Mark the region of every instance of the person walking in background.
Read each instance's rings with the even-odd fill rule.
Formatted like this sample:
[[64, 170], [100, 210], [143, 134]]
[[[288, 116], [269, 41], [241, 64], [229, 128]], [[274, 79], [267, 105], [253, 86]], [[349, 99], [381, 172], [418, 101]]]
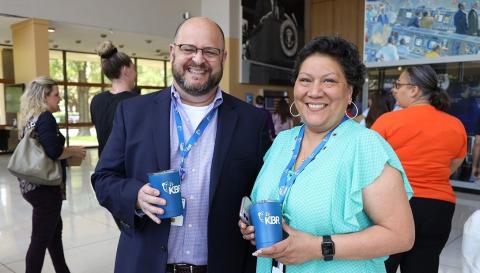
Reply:
[[[206, 273], [244, 273], [253, 272], [255, 263], [252, 248], [240, 235], [236, 226], [241, 199], [251, 191], [255, 179], [261, 167], [263, 157], [268, 147], [267, 116], [264, 112], [222, 91], [219, 85], [227, 55], [223, 31], [218, 24], [205, 17], [193, 17], [182, 22], [176, 30], [174, 39], [170, 46], [170, 61], [172, 65], [173, 85], [162, 91], [148, 94], [120, 102], [115, 115], [112, 131], [92, 177], [95, 192], [99, 203], [120, 220], [121, 230], [115, 264], [115, 273], [176, 273], [183, 272]], [[158, 219], [165, 212], [157, 205], [166, 205], [166, 199], [148, 183], [148, 174], [172, 169], [179, 170], [183, 173], [181, 180], [181, 194], [185, 202], [183, 220]]]
[[20, 107], [20, 120], [18, 125], [19, 131], [23, 137], [27, 130], [33, 128], [32, 137], [36, 137], [44, 150], [46, 155], [53, 160], [60, 160], [62, 169], [62, 183], [58, 186], [48, 186], [35, 184], [31, 182], [19, 179], [22, 196], [33, 206], [31, 239], [26, 256], [26, 273], [41, 273], [46, 251], [48, 249], [56, 273], [65, 273], [70, 272], [65, 260], [63, 249], [62, 236], [63, 224], [61, 216], [62, 201], [66, 199], [66, 159], [72, 157], [84, 158], [86, 154], [85, 148], [76, 146], [64, 147], [65, 139], [59, 130], [57, 123], [52, 113], [59, 111], [59, 103], [61, 99], [56, 82], [49, 77], [41, 76], [29, 83], [21, 98]]
[[390, 112], [392, 109], [386, 94], [383, 92], [379, 93], [374, 93], [372, 96], [372, 102], [369, 108], [368, 114], [366, 115], [365, 120], [365, 125], [367, 128], [371, 128], [371, 127], [376, 120], [382, 115], [387, 112]]
[[[385, 272], [384, 261], [387, 255], [408, 250], [412, 246], [414, 238], [414, 225], [408, 199], [412, 192], [398, 157], [384, 139], [372, 131], [347, 118], [347, 108], [361, 90], [365, 80], [366, 70], [355, 45], [339, 37], [318, 37], [309, 42], [298, 54], [294, 70], [294, 104], [304, 124], [282, 132], [278, 135], [268, 153], [251, 195], [253, 203], [262, 200], [278, 200], [283, 204], [284, 232], [289, 236], [270, 247], [258, 250], [254, 254], [258, 256], [257, 273], [272, 272], [273, 258], [285, 265], [288, 273]], [[255, 244], [254, 226], [247, 226], [241, 219], [238, 223], [244, 238]]]
[[472, 7], [468, 14], [468, 34], [474, 36], [480, 36], [479, 29], [479, 20], [478, 15], [479, 3], [480, 2], [476, 1], [472, 3]]
[[467, 21], [467, 15], [465, 11], [465, 3], [461, 2], [458, 5], [458, 10], [455, 14], [454, 17], [454, 21], [455, 29], [456, 27], [455, 33], [460, 34], [467, 34], [468, 30]]
[[277, 135], [282, 131], [289, 129], [293, 127], [293, 120], [290, 115], [289, 108], [289, 106], [285, 99], [281, 98], [278, 102], [276, 106], [275, 111], [273, 115], [273, 121], [275, 129], [275, 135]]
[[267, 116], [268, 130], [271, 140], [273, 140], [274, 139], [276, 135], [275, 133], [275, 129], [271, 112], [265, 108], [265, 100], [264, 96], [260, 95], [257, 95], [255, 99], [255, 106], [263, 111]]
[[112, 86], [111, 90], [102, 92], [94, 96], [91, 102], [90, 107], [91, 118], [97, 132], [98, 148], [99, 157], [105, 146], [111, 131], [116, 108], [120, 101], [136, 96], [135, 87], [136, 73], [134, 64], [129, 56], [122, 52], [118, 51], [111, 41], [104, 41], [97, 47], [97, 52], [101, 59], [102, 72], [112, 82]]
[[448, 95], [438, 87], [438, 78], [433, 68], [427, 65], [407, 67], [394, 84], [393, 94], [398, 104], [405, 109], [399, 111], [395, 111], [384, 114], [373, 124], [372, 129], [376, 131], [388, 141], [399, 157], [414, 191], [414, 196], [410, 201], [415, 223], [415, 242], [412, 250], [402, 253], [393, 255], [385, 262], [388, 273], [395, 273], [399, 265], [401, 273], [438, 273], [439, 261], [439, 256], [449, 237], [456, 198], [449, 180], [450, 175], [455, 172], [465, 158], [467, 147], [466, 133], [461, 121], [445, 112], [448, 107]]

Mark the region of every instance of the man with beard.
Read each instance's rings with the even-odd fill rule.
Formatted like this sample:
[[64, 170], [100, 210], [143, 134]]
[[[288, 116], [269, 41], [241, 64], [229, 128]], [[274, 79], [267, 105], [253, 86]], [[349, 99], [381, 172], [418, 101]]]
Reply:
[[[112, 131], [92, 178], [99, 203], [121, 220], [121, 230], [114, 271], [120, 273], [164, 272], [177, 273], [185, 272], [196, 273], [222, 273], [253, 272], [255, 262], [252, 258], [252, 249], [238, 231], [238, 213], [242, 197], [249, 194], [262, 163], [262, 158], [268, 146], [267, 116], [260, 110], [225, 93], [219, 87], [227, 54], [223, 32], [218, 24], [203, 16], [185, 20], [177, 29], [174, 41], [170, 46], [170, 58], [174, 77], [172, 86], [162, 91], [138, 97], [122, 102], [118, 106]], [[158, 218], [165, 212], [157, 205], [165, 205], [166, 201], [159, 192], [148, 184], [148, 174], [176, 168], [181, 172], [181, 193], [184, 204], [183, 221]]]

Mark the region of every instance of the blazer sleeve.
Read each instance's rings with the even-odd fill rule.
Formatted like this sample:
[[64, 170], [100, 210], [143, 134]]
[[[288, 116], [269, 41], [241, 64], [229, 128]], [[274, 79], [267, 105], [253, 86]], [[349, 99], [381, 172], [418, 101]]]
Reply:
[[127, 177], [125, 162], [124, 160], [126, 151], [127, 135], [125, 124], [125, 113], [123, 101], [117, 108], [110, 137], [104, 149], [94, 172], [91, 177], [91, 181], [99, 203], [110, 211], [114, 217], [120, 219], [121, 228], [128, 235], [133, 235], [133, 228], [137, 228], [144, 224], [145, 220], [135, 214], [135, 209], [138, 191], [145, 183], [135, 178]]
[[46, 111], [41, 114], [38, 118], [35, 125], [35, 130], [37, 134], [39, 141], [43, 148], [47, 156], [54, 160], [57, 160], [63, 152], [64, 148], [65, 138], [60, 133], [56, 121], [51, 112]]

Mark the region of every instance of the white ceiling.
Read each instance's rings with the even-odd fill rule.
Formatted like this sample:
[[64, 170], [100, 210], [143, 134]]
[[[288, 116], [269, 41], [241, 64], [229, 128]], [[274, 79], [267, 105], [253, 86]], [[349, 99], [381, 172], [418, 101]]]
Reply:
[[[22, 0], [8, 1], [0, 0], [1, 11], [0, 16], [0, 44], [11, 44], [12, 39], [10, 25], [32, 17], [49, 20], [50, 26], [55, 28], [55, 33], [49, 33], [49, 45], [51, 49], [61, 49], [84, 52], [94, 52], [98, 44], [104, 40], [111, 40], [117, 47], [124, 45], [119, 50], [132, 56], [157, 59], [163, 59], [168, 58], [168, 46], [172, 40], [176, 26], [183, 20], [183, 13], [187, 11], [193, 16], [200, 16], [200, 0], [141, 0], [137, 1], [123, 0], [85, 0], [81, 1], [59, 0]], [[101, 38], [102, 33], [108, 37]]]

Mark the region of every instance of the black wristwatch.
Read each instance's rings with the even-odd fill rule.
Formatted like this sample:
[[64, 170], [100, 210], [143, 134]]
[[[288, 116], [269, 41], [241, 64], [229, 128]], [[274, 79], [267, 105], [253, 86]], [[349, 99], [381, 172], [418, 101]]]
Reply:
[[325, 236], [323, 236], [323, 241], [321, 245], [322, 250], [322, 254], [324, 258], [325, 261], [332, 261], [335, 253], [335, 245], [331, 238], [331, 236], [327, 235]]

